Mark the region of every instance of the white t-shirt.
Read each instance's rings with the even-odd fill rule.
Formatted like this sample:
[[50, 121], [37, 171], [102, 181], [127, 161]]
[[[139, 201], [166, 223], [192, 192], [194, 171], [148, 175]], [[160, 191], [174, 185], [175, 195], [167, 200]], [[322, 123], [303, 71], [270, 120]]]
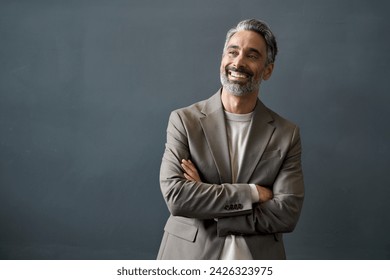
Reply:
[[[248, 139], [253, 112], [246, 114], [235, 114], [225, 111], [226, 124], [229, 149], [232, 173], [232, 183], [236, 183], [237, 177], [239, 173]], [[243, 237], [234, 235], [228, 235], [225, 240], [224, 246], [219, 259], [224, 260], [249, 260], [253, 258], [247, 245]], [[252, 202], [257, 202], [259, 198], [255, 184], [250, 184], [252, 197]]]

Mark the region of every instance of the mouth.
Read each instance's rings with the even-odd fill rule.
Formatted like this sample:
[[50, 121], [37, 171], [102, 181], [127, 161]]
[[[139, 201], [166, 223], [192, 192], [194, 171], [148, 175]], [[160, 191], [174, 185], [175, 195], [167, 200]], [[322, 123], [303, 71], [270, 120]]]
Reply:
[[246, 79], [250, 77], [246, 74], [241, 72], [233, 71], [228, 71], [228, 75], [233, 78], [242, 79]]
[[228, 68], [227, 71], [228, 76], [229, 80], [236, 81], [240, 81], [242, 82], [247, 80], [253, 76], [247, 71], [242, 70], [240, 69], [236, 69]]

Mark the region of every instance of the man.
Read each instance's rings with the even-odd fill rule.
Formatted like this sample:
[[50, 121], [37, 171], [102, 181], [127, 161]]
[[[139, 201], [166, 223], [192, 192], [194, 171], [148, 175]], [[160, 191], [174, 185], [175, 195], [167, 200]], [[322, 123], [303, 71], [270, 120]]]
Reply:
[[269, 28], [264, 22], [256, 20], [246, 20], [241, 22], [227, 33], [220, 69], [222, 88], [209, 99], [171, 113], [167, 130], [167, 141], [160, 172], [160, 182], [162, 193], [171, 214], [164, 229], [164, 234], [157, 259], [286, 259], [281, 233], [293, 231], [299, 218], [304, 196], [304, 189], [301, 165], [301, 147], [298, 127], [267, 108], [258, 98], [261, 81], [270, 79], [272, 73], [277, 47], [274, 36]]

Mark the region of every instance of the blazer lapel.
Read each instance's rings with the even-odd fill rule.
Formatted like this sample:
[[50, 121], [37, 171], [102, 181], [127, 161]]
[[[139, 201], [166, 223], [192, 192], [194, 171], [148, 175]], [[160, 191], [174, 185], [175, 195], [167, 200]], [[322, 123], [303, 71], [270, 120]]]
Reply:
[[242, 183], [254, 183], [249, 181], [263, 153], [266, 148], [275, 128], [272, 124], [273, 120], [267, 109], [262, 102], [258, 100], [255, 110], [252, 122], [248, 139], [247, 148], [244, 153], [243, 160], [241, 164], [240, 171], [238, 175], [237, 182]]
[[225, 118], [222, 103], [220, 96], [220, 91], [219, 91], [208, 100], [206, 102], [202, 112], [205, 116], [200, 118], [200, 122], [204, 132], [205, 136], [216, 166], [219, 173], [221, 183], [230, 183], [232, 179], [229, 150], [228, 146], [226, 129]]

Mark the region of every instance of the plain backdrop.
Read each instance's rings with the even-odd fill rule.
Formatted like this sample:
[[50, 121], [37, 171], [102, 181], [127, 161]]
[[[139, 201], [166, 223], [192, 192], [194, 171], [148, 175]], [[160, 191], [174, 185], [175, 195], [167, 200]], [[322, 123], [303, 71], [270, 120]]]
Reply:
[[155, 259], [168, 213], [159, 188], [158, 175], [165, 142], [165, 134], [169, 113], [173, 110], [207, 98], [218, 90], [221, 53], [227, 30], [242, 19], [255, 18], [266, 20], [276, 35], [280, 49], [272, 78], [262, 85], [260, 97], [267, 106], [299, 125], [301, 129], [306, 196], [301, 218], [295, 231], [284, 236], [288, 259], [390, 259], [390, 182], [389, 178], [390, 154], [390, 88], [389, 84], [390, 46], [390, 2], [373, 0], [298, 0], [290, 1], [176, 0], [154, 1], [147, 0], [15, 1], [0, 0], [0, 259]]

